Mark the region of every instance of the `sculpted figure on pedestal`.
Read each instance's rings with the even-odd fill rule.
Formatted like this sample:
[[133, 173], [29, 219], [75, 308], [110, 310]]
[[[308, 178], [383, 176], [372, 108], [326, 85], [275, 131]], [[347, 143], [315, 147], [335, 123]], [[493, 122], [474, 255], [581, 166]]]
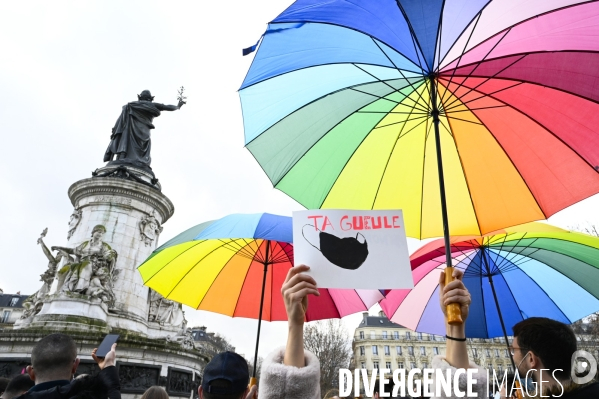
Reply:
[[117, 258], [117, 254], [103, 239], [106, 229], [103, 225], [96, 225], [92, 231], [92, 240], [86, 241], [74, 248], [60, 247], [52, 247], [53, 250], [57, 250], [70, 258], [68, 262], [64, 265], [58, 273], [59, 277], [59, 285], [58, 290], [64, 292], [73, 292], [94, 297], [99, 298], [107, 302], [110, 306], [114, 306], [114, 295], [112, 292], [112, 283], [115, 276], [116, 278], [114, 267]]
[[163, 228], [160, 223], [155, 216], [155, 211], [152, 211], [152, 214], [146, 216], [141, 220], [139, 224], [141, 239], [145, 244], [147, 246], [151, 245], [158, 236], [162, 232]]
[[48, 294], [54, 281], [58, 264], [60, 263], [64, 256], [62, 253], [58, 253], [55, 257], [47, 247], [43, 241], [43, 239], [46, 235], [48, 230], [46, 227], [37, 241], [48, 260], [48, 265], [46, 271], [40, 275], [40, 279], [43, 283], [42, 288], [27, 298], [23, 303], [24, 311], [20, 319], [25, 319], [40, 312], [43, 303], [43, 300]]
[[167, 325], [179, 327], [186, 322], [183, 313], [181, 304], [167, 299], [154, 290], [150, 290], [150, 304], [148, 317], [148, 321], [158, 323], [162, 325]]
[[68, 233], [67, 240], [71, 238], [71, 237], [74, 233], [81, 220], [82, 215], [82, 211], [80, 209], [78, 210], [74, 210], [70, 217], [68, 225], [69, 228]]
[[[150, 170], [151, 157], [150, 156], [151, 149], [150, 130], [155, 128], [152, 123], [153, 119], [161, 114], [161, 111], [171, 111], [178, 110], [185, 103], [180, 96], [178, 105], [167, 105], [153, 102], [154, 97], [151, 94], [149, 90], [144, 90], [138, 97], [138, 101], [131, 102], [123, 106], [121, 114], [117, 120], [112, 130], [111, 141], [106, 151], [104, 158], [104, 162], [112, 162], [114, 164], [128, 164]], [[116, 155], [116, 161], [112, 160]]]

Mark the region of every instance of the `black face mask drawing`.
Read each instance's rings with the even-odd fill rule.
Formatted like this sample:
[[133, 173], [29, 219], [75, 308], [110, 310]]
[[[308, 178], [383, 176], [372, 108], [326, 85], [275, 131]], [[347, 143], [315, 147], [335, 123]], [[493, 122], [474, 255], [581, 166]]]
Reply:
[[[329, 262], [344, 269], [351, 270], [356, 270], [363, 264], [369, 254], [367, 242], [365, 238], [361, 233], [357, 233], [355, 238], [351, 237], [340, 238], [334, 235], [320, 231], [319, 233], [320, 245], [319, 249], [307, 240], [310, 244], [320, 251]], [[361, 236], [363, 242], [358, 241], [358, 236]]]

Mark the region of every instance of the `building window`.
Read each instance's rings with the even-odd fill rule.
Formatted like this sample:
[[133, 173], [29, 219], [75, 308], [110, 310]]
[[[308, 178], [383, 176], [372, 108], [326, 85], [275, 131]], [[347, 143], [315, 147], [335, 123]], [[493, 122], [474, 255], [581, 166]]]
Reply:
[[388, 338], [387, 331], [383, 331], [382, 333], [382, 337], [383, 339], [387, 339]]
[[372, 354], [374, 355], [378, 355], [378, 347], [375, 345], [373, 345], [372, 348]]
[[508, 350], [506, 349], [504, 349], [504, 356], [505, 358], [509, 358]]
[[439, 351], [438, 347], [433, 347], [433, 354], [435, 355], [439, 355]]
[[402, 355], [402, 348], [401, 346], [397, 346], [396, 349], [397, 356], [398, 355]]
[[404, 363], [402, 362], [398, 362], [398, 367], [399, 369], [403, 369], [404, 367]]
[[498, 358], [500, 357], [499, 349], [495, 349], [494, 351], [495, 353], [495, 357]]
[[427, 362], [423, 362], [422, 365], [422, 369], [427, 369], [428, 367], [428, 366]]
[[391, 362], [386, 362], [386, 369], [390, 370], [392, 369], [391, 364]]
[[364, 339], [364, 331], [360, 331], [359, 334], [360, 339]]
[[360, 346], [360, 355], [363, 356], [365, 355], [365, 350], [364, 346]]
[[485, 349], [486, 357], [491, 357], [490, 349]]
[[366, 368], [366, 366], [364, 362], [361, 362], [361, 368], [364, 369]]
[[411, 362], [410, 364], [410, 368], [413, 369], [417, 368], [416, 367], [416, 363], [415, 362]]
[[408, 354], [411, 356], [415, 355], [414, 354], [414, 347], [412, 346], [408, 346]]
[[1, 323], [8, 323], [8, 322], [11, 312], [5, 310], [3, 313], [1, 321]]
[[423, 341], [423, 334], [419, 332], [417, 334], [417, 340], [421, 341], [422, 339]]
[[426, 355], [426, 350], [424, 346], [420, 346], [420, 354], [422, 355]]
[[478, 356], [477, 348], [472, 348], [472, 351], [473, 357], [477, 358]]
[[385, 355], [390, 355], [390, 346], [386, 345], [384, 347], [384, 351]]
[[500, 373], [503, 372], [503, 366], [502, 365], [498, 365], [498, 370]]
[[373, 361], [373, 369], [379, 369], [379, 363], [375, 361], [374, 363]]
[[16, 306], [18, 301], [19, 301], [19, 297], [13, 297], [10, 302], [9, 305], [11, 307], [12, 307]]
[[399, 339], [399, 333], [398, 331], [394, 331], [393, 334], [393, 338], [395, 339]]
[[371, 334], [369, 335], [371, 335], [371, 339], [376, 339], [376, 332], [373, 330], [371, 330]]
[[406, 340], [410, 340], [411, 338], [411, 333], [408, 331], [406, 331], [405, 336]]

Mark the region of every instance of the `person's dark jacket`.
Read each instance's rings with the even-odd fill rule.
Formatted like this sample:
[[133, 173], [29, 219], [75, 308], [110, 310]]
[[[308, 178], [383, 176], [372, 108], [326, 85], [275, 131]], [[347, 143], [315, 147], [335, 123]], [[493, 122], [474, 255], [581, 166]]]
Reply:
[[[594, 382], [589, 383], [581, 386], [574, 384], [570, 387], [567, 387], [564, 391], [563, 396], [561, 396], [561, 399], [592, 399], [599, 398], [599, 382], [594, 381]], [[554, 397], [558, 396], [560, 392], [556, 392]]]
[[17, 399], [117, 399], [121, 398], [119, 377], [115, 366], [109, 366], [100, 371], [97, 376], [86, 376], [78, 378], [67, 384], [61, 385], [60, 382], [51, 388], [43, 390], [38, 390], [34, 387], [26, 393], [16, 398]]

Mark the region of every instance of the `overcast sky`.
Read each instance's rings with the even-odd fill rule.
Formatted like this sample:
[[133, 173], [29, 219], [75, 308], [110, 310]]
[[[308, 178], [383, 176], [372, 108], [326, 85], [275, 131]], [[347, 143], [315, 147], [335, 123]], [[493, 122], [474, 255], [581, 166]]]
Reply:
[[[232, 213], [268, 212], [288, 215], [302, 207], [273, 187], [249, 152], [243, 148], [243, 128], [237, 91], [252, 60], [252, 56], [241, 57], [241, 49], [255, 43], [271, 20], [293, 2], [284, 0], [226, 1], [55, 1], [8, 1], [0, 3], [0, 129], [3, 150], [0, 159], [0, 246], [2, 257], [0, 268], [0, 287], [7, 293], [32, 293], [40, 288], [39, 275], [46, 269], [47, 261], [36, 241], [43, 229], [48, 226], [47, 245], [66, 245], [67, 223], [73, 208], [67, 195], [68, 186], [78, 180], [90, 177], [93, 170], [104, 165], [102, 159], [114, 124], [124, 103], [138, 99], [135, 95], [148, 88], [157, 102], [176, 104], [177, 89], [184, 84], [189, 103], [177, 112], [165, 112], [154, 121], [156, 128], [152, 133], [152, 166], [166, 194], [175, 205], [175, 214], [164, 226], [161, 242], [196, 224]], [[186, 313], [190, 325], [202, 325], [229, 338], [242, 354], [252, 357], [257, 322], [188, 309]], [[599, 223], [599, 197], [595, 196], [553, 217], [550, 221], [562, 227], [581, 225], [587, 222]], [[285, 343], [286, 322], [263, 323], [260, 355], [264, 356], [275, 347]], [[362, 316], [354, 315], [343, 320], [351, 333]], [[420, 245], [412, 239], [411, 249]]]

